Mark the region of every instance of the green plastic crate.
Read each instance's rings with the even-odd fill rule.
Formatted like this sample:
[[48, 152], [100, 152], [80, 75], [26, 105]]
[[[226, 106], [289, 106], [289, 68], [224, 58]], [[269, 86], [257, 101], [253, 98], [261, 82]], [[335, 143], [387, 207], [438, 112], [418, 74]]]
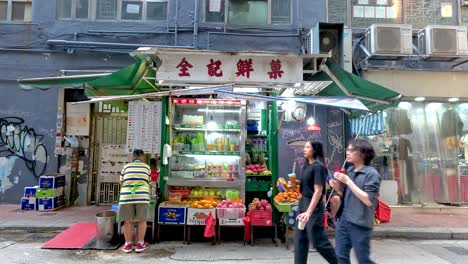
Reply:
[[278, 203], [275, 201], [274, 200], [274, 204], [278, 211], [281, 212], [290, 212], [293, 205], [297, 205], [298, 204], [284, 203]]

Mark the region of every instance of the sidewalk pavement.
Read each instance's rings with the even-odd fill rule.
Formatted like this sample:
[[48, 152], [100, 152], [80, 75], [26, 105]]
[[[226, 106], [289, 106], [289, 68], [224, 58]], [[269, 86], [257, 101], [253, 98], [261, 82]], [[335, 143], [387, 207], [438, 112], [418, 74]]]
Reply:
[[[454, 207], [436, 205], [427, 207], [415, 206], [398, 206], [392, 207], [391, 222], [376, 225], [374, 231], [374, 237], [379, 238], [424, 239], [461, 239], [468, 240], [468, 207]], [[20, 210], [18, 205], [0, 205], [0, 230], [25, 230], [31, 232], [39, 232], [63, 230], [79, 222], [92, 222], [96, 221], [96, 214], [111, 209], [111, 206], [91, 206], [71, 207], [58, 210], [45, 212], [37, 211], [24, 211]], [[328, 234], [333, 235], [333, 230]]]

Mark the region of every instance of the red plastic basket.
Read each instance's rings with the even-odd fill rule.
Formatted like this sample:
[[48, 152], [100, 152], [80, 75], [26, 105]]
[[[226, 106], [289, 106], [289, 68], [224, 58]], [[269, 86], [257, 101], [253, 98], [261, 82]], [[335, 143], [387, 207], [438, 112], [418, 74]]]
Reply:
[[272, 212], [262, 211], [252, 211], [247, 214], [250, 216], [251, 224], [253, 226], [272, 226], [273, 222], [272, 221]]

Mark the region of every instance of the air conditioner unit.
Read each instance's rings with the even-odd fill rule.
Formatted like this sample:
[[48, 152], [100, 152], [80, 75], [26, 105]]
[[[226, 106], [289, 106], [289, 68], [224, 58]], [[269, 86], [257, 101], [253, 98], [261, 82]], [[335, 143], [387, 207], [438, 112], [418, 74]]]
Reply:
[[341, 66], [343, 66], [343, 24], [339, 23], [332, 23], [318, 22], [315, 27], [310, 30], [305, 39], [305, 49], [306, 53], [311, 54], [326, 54], [331, 53], [332, 57], [330, 58]]
[[425, 28], [419, 32], [418, 36], [419, 40], [419, 47], [425, 55], [440, 56], [459, 56], [468, 55], [468, 42], [467, 27], [463, 26], [452, 26], [434, 25], [430, 25]]
[[374, 24], [370, 26], [369, 32], [370, 36], [368, 36], [368, 49], [370, 46], [370, 52], [374, 55], [384, 55], [388, 54], [405, 55], [412, 55], [412, 26], [405, 24]]

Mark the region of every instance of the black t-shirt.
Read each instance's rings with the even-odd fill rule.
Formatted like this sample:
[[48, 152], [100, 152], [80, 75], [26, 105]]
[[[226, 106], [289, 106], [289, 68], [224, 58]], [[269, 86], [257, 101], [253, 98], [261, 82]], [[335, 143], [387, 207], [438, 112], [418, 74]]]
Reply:
[[300, 190], [302, 195], [306, 197], [312, 197], [314, 193], [314, 184], [322, 185], [323, 189], [322, 194], [325, 194], [326, 190], [325, 185], [326, 183], [327, 171], [323, 164], [318, 161], [313, 162], [315, 163], [310, 164], [305, 168], [300, 180]]

